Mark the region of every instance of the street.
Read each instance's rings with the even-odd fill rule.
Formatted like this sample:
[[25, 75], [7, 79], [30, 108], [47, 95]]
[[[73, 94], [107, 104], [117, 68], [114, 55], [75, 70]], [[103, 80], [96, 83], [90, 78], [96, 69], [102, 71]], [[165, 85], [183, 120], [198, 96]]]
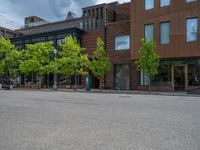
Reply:
[[163, 96], [155, 95], [136, 95], [114, 94], [83, 93], [43, 91], [18, 91], [0, 90], [0, 150], [200, 150], [200, 97]]

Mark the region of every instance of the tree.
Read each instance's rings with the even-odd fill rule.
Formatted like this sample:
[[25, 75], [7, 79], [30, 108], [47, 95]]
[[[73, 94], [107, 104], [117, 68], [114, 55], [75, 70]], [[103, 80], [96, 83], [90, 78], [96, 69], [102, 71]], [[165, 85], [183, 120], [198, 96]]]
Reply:
[[51, 73], [53, 72], [53, 68], [51, 63], [52, 61], [52, 55], [54, 51], [55, 48], [51, 45], [54, 43], [50, 42], [41, 42], [43, 43], [39, 43], [26, 45], [26, 49], [23, 52], [23, 57], [21, 65], [20, 63], [20, 68], [21, 72], [27, 75], [31, 73], [35, 73], [39, 75], [39, 80], [40, 86], [41, 88], [41, 81], [42, 75]]
[[[100, 80], [107, 72], [111, 70], [111, 64], [108, 57], [107, 56], [105, 49], [103, 40], [99, 37], [97, 40], [97, 47], [93, 54], [91, 62], [89, 64], [89, 68], [92, 73], [93, 73], [94, 77], [95, 77]], [[101, 83], [99, 88], [101, 89]]]
[[61, 46], [61, 50], [59, 53], [58, 58], [56, 61], [59, 74], [60, 73], [73, 76], [74, 74], [75, 82], [75, 91], [77, 88], [77, 80], [76, 76], [79, 75], [85, 75], [88, 73], [83, 69], [87, 66], [88, 62], [88, 58], [87, 54], [84, 54], [85, 49], [81, 47], [78, 41], [75, 37], [69, 36], [65, 38], [67, 39], [66, 40], [65, 44], [62, 44]]
[[11, 80], [13, 80], [20, 76], [20, 72], [19, 67], [21, 59], [21, 52], [20, 52], [16, 49], [14, 45], [11, 44], [10, 40], [4, 39], [3, 37], [1, 38], [0, 39], [0, 75], [3, 75], [7, 77]]
[[156, 75], [158, 74], [158, 68], [160, 64], [160, 59], [156, 51], [156, 47], [155, 43], [151, 41], [147, 41], [143, 39], [142, 40], [142, 46], [139, 50], [139, 59], [135, 62], [137, 66], [138, 70], [143, 71], [144, 74], [149, 76], [149, 84], [148, 82], [149, 88], [149, 92], [151, 92], [151, 78]]

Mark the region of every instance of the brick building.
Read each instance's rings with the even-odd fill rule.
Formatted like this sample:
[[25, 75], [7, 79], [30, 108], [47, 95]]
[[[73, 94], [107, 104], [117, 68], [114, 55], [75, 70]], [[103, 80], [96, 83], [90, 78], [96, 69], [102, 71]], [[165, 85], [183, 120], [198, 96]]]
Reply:
[[[154, 90], [169, 91], [186, 90], [198, 87], [200, 84], [200, 32], [199, 28], [200, 24], [200, 0], [136, 0], [132, 0], [131, 7], [131, 36], [132, 40], [131, 45], [131, 59], [135, 61], [138, 57], [137, 49], [138, 50], [140, 46], [141, 38], [146, 37], [147, 40], [153, 40], [156, 44], [158, 53], [161, 59], [161, 65], [159, 69], [159, 75], [153, 79], [153, 84]], [[147, 84], [145, 75], [142, 72], [137, 74], [137, 80], [135, 80], [133, 84], [136, 85], [137, 89], [141, 89]]]
[[[87, 48], [87, 53], [91, 56], [96, 47], [96, 41], [97, 37], [101, 37], [105, 43], [105, 48], [108, 55], [110, 59], [112, 66], [111, 72], [109, 72], [102, 80], [101, 78], [101, 83], [95, 79], [92, 80], [92, 87], [97, 89], [100, 84], [105, 88], [113, 89], [128, 90], [130, 89], [131, 82], [130, 67], [131, 67], [130, 50], [130, 3], [121, 4], [114, 2], [115, 3], [103, 4], [99, 5], [85, 8], [83, 8], [83, 13], [84, 27], [85, 33], [83, 36], [82, 41], [83, 47]], [[120, 46], [120, 41], [122, 43]], [[122, 41], [119, 40], [122, 39]]]
[[[100, 81], [92, 77], [92, 88], [98, 88], [100, 84], [105, 88], [120, 90], [144, 90], [148, 82], [147, 76], [137, 70], [134, 62], [139, 57], [137, 52], [141, 45], [141, 39], [153, 40], [157, 46], [157, 50], [161, 58], [161, 65], [159, 69], [159, 75], [153, 79], [153, 89], [158, 91], [167, 91], [186, 90], [199, 87], [200, 85], [200, 46], [199, 27], [200, 23], [199, 19], [200, 15], [200, 0], [133, 0], [129, 3], [119, 4], [118, 2], [108, 3], [83, 8], [83, 13], [81, 18], [74, 18], [75, 14], [71, 12], [67, 15], [69, 19], [60, 22], [50, 23], [46, 22], [45, 24], [19, 30], [18, 31], [23, 35], [13, 39], [14, 44], [25, 46], [24, 44], [44, 41], [48, 41], [50, 37], [54, 42], [56, 48], [61, 36], [61, 40], [67, 35], [76, 35], [80, 40], [83, 47], [87, 49], [87, 53], [91, 56], [96, 47], [96, 40], [99, 36], [105, 41], [105, 48], [112, 64], [112, 68], [110, 72], [106, 74], [104, 78]], [[37, 19], [26, 18], [26, 23]], [[84, 86], [84, 82], [82, 82], [83, 88]], [[30, 22], [35, 25], [36, 23]]]

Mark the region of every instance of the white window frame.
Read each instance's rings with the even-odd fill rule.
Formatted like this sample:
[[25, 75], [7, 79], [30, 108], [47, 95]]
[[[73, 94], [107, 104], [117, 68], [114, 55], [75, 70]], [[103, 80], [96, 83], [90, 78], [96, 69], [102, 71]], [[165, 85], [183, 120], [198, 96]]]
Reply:
[[[125, 50], [130, 50], [130, 35], [117, 35], [119, 36], [115, 36], [115, 49], [116, 51]], [[128, 41], [126, 41], [128, 45], [125, 47], [122, 46], [120, 49], [118, 46], [118, 38], [120, 38], [121, 37], [127, 37], [128, 39]]]

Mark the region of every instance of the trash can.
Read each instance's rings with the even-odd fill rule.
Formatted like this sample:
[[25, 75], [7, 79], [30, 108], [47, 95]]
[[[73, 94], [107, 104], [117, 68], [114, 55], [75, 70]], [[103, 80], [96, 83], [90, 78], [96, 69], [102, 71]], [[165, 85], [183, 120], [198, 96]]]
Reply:
[[91, 91], [91, 75], [88, 75], [86, 78], [86, 91], [89, 91], [87, 92]]

